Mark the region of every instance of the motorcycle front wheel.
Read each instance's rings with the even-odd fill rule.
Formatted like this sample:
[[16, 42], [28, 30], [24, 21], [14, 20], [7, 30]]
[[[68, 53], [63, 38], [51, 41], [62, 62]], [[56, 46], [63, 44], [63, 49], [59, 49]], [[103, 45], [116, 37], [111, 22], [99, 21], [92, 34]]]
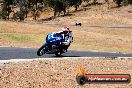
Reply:
[[43, 45], [38, 49], [37, 54], [38, 56], [42, 56], [46, 51], [46, 49], [45, 45]]

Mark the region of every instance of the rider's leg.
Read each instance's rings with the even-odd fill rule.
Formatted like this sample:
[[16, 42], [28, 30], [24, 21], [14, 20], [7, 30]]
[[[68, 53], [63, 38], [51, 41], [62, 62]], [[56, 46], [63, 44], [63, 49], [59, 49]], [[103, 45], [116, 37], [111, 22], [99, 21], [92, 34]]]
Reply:
[[67, 53], [67, 50], [70, 45], [65, 45], [64, 49]]

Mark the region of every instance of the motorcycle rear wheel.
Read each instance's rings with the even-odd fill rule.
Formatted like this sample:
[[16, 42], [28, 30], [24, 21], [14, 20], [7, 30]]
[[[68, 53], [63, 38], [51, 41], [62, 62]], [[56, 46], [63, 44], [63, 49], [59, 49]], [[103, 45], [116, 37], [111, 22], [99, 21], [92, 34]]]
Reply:
[[57, 57], [61, 56], [62, 53], [60, 52], [56, 52], [55, 54]]

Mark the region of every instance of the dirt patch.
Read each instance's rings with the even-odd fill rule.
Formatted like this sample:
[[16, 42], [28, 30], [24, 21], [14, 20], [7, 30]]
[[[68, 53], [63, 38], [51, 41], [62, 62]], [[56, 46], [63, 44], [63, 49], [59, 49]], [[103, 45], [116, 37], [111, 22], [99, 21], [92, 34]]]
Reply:
[[87, 84], [83, 86], [79, 86], [76, 82], [75, 78], [77, 73], [77, 70], [80, 65], [84, 66], [82, 67], [88, 72], [86, 73], [97, 74], [128, 74], [132, 75], [132, 68], [131, 70], [132, 64], [132, 60], [128, 59], [119, 59], [101, 58], [98, 59], [94, 58], [86, 58], [78, 59], [68, 58], [70, 59], [56, 60], [41, 60], [28, 62], [10, 63], [1, 64], [0, 67], [0, 88], [42, 88], [46, 87], [51, 88], [81, 88], [81, 87], [85, 88], [89, 87], [90, 88], [131, 88], [132, 86], [132, 82], [129, 84]]

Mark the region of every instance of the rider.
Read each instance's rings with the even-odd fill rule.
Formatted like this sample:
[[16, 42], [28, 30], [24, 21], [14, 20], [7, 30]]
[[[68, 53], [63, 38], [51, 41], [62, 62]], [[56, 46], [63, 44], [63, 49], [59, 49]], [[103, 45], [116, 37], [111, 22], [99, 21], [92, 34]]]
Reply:
[[61, 29], [63, 30], [57, 33], [60, 33], [62, 36], [62, 40], [63, 38], [62, 44], [62, 48], [67, 51], [68, 47], [69, 47], [71, 42], [73, 42], [72, 31], [70, 31], [70, 28], [66, 26], [65, 26]]
[[70, 31], [69, 27], [65, 26], [66, 27], [63, 27], [61, 31], [57, 32], [52, 32], [53, 38], [57, 38], [56, 34], [57, 35], [60, 35], [61, 39], [62, 37], [61, 41], [62, 39], [61, 44], [59, 44], [61, 49], [62, 50], [64, 51], [62, 52], [67, 51], [68, 47], [69, 47], [71, 42], [73, 42], [72, 31]]
[[70, 28], [66, 26], [62, 28], [62, 34], [64, 37], [63, 36], [64, 42], [63, 41], [64, 45], [69, 45], [72, 41], [73, 43], [72, 36], [72, 31], [70, 31]]

